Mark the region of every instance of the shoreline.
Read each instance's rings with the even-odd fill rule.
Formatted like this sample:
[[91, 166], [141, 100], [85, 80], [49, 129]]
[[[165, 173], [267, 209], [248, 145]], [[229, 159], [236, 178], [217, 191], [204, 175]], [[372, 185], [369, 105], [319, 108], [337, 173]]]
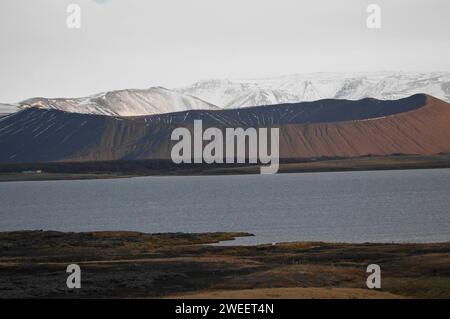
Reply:
[[[215, 165], [206, 167], [201, 165], [186, 165], [180, 167], [165, 163], [161, 164], [150, 161], [115, 162], [47, 163], [21, 164], [0, 164], [0, 182], [23, 181], [75, 180], [114, 179], [153, 176], [208, 176], [260, 174], [260, 166], [250, 165], [233, 166]], [[279, 173], [347, 172], [356, 171], [407, 170], [414, 169], [437, 169], [450, 168], [450, 155], [443, 154], [430, 156], [401, 155], [383, 156], [365, 156], [354, 158], [346, 158], [307, 160], [280, 163]], [[129, 165], [135, 165], [134, 169], [125, 169]], [[164, 168], [158, 168], [158, 164]], [[169, 165], [165, 169], [163, 165]]]

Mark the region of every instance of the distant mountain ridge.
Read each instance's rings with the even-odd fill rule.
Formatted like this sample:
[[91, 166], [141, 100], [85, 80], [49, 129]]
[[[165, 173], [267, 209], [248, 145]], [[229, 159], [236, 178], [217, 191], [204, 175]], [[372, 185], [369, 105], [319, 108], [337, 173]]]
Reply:
[[234, 80], [224, 79], [217, 79], [201, 81], [176, 90], [181, 93], [193, 95], [223, 108], [235, 108], [286, 103], [293, 103], [326, 99], [342, 99], [357, 100], [365, 98], [375, 98], [385, 100], [393, 100], [410, 96], [414, 94], [423, 93], [428, 94], [440, 99], [450, 102], [450, 72], [413, 73], [409, 72], [375, 72], [371, 73], [324, 73], [298, 74], [262, 79], [238, 79]]
[[261, 79], [242, 79], [238, 80], [220, 79], [200, 81], [184, 87], [172, 90], [160, 87], [139, 90], [135, 89], [113, 91], [94, 95], [82, 98], [32, 98], [19, 103], [19, 106], [0, 104], [0, 115], [12, 113], [19, 109], [32, 107], [61, 110], [66, 112], [115, 116], [136, 116], [162, 114], [182, 111], [203, 109], [208, 110], [238, 108], [253, 106], [271, 105], [328, 99], [340, 99], [359, 100], [365, 98], [375, 98], [385, 100], [394, 100], [410, 96], [419, 93], [429, 94], [450, 103], [450, 72], [409, 73], [405, 72], [376, 72], [374, 73], [320, 73], [291, 75]]
[[4, 104], [0, 103], [0, 116], [7, 114], [10, 114], [18, 111], [19, 110], [18, 106], [8, 104]]
[[55, 98], [51, 99], [45, 98], [34, 98], [26, 100], [20, 103], [20, 108], [27, 108], [31, 107], [47, 109], [54, 109], [74, 113], [103, 115], [116, 116], [136, 116], [168, 113], [196, 109], [219, 109], [215, 106], [195, 97], [186, 94], [180, 93], [160, 87], [152, 87], [152, 88], [140, 90], [136, 89], [112, 91], [82, 98]]

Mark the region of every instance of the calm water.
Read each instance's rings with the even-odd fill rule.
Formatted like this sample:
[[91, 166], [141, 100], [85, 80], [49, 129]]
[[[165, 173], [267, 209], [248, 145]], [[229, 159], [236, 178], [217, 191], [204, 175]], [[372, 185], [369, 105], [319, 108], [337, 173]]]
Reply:
[[450, 169], [428, 170], [324, 173], [235, 176], [176, 177], [150, 177], [110, 180], [19, 182], [0, 183], [0, 231], [26, 229], [39, 229], [69, 231], [114, 230], [133, 230], [147, 232], [187, 232], [242, 231], [254, 233], [257, 237], [240, 239], [233, 243], [246, 244], [309, 240], [341, 242], [421, 242], [450, 241]]

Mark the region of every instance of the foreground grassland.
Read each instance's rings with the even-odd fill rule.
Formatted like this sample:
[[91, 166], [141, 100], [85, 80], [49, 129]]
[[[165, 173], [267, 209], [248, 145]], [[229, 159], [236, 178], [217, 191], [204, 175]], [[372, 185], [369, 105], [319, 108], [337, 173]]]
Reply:
[[[38, 231], [0, 232], [0, 298], [28, 297], [71, 298], [75, 297], [160, 298], [409, 298], [450, 298], [450, 243], [426, 244], [335, 244], [315, 242], [282, 243], [274, 245], [246, 246], [218, 246], [209, 244], [251, 234], [239, 233], [171, 234], [147, 234], [132, 232], [109, 232], [69, 233]], [[382, 271], [382, 290], [370, 290], [365, 287], [367, 265], [373, 263], [380, 264]], [[66, 266], [72, 263], [79, 264], [82, 271], [82, 289], [69, 290], [66, 285]]]

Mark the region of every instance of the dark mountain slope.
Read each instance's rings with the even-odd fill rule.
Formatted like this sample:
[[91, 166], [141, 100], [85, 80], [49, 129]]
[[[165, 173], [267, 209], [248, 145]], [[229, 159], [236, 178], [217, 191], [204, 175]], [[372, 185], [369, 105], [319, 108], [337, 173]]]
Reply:
[[31, 109], [27, 109], [0, 119], [0, 162], [54, 161], [64, 159], [81, 150], [94, 147], [97, 144], [101, 137], [106, 125], [105, 117], [62, 112], [58, 111]]
[[205, 123], [213, 125], [225, 125], [231, 127], [239, 126], [252, 127], [275, 125], [313, 123], [347, 121], [367, 119], [381, 117], [414, 110], [424, 105], [426, 101], [426, 95], [418, 94], [407, 98], [390, 101], [384, 101], [369, 98], [357, 101], [328, 99], [311, 102], [304, 102], [292, 104], [285, 104], [250, 107], [238, 109], [222, 110], [215, 111], [207, 110], [196, 110], [149, 116], [140, 118], [148, 123], [159, 124], [188, 123], [200, 118]]
[[357, 121], [350, 121], [335, 123], [324, 123], [300, 125], [291, 124], [283, 126], [280, 135], [280, 154], [289, 157], [307, 157], [330, 156], [350, 157], [366, 155], [412, 154], [429, 155], [441, 153], [450, 153], [450, 104], [432, 97], [427, 97], [427, 103], [422, 107], [414, 111], [395, 114], [390, 116]]
[[448, 103], [423, 95], [415, 95], [408, 98], [395, 101], [380, 101], [372, 99], [366, 99], [358, 101], [332, 100], [247, 108], [234, 110], [212, 111], [198, 110], [142, 117], [124, 118], [94, 115], [85, 115], [52, 110], [28, 109], [0, 119], [0, 163], [12, 163], [58, 161], [86, 161], [170, 158], [170, 151], [173, 144], [170, 140], [171, 133], [176, 127], [183, 126], [190, 128], [194, 120], [199, 119], [203, 120], [204, 126], [227, 127], [260, 127], [275, 126], [280, 127], [280, 156], [286, 158], [329, 156], [356, 156], [370, 154], [382, 155], [395, 153], [418, 154], [432, 154], [450, 151], [450, 108]]

